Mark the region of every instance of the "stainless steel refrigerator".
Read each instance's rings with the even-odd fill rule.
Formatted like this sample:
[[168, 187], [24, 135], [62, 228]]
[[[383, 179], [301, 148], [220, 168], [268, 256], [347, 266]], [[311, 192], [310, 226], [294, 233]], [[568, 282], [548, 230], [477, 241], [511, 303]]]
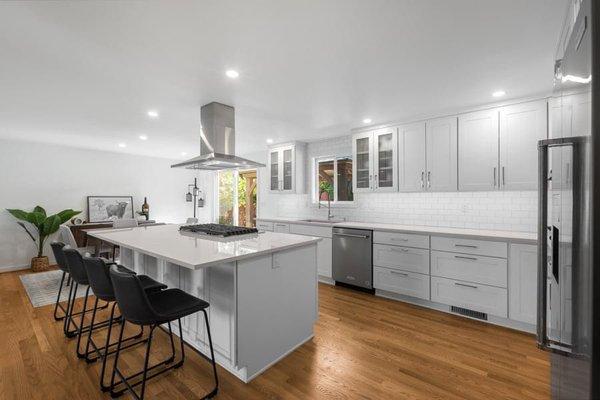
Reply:
[[556, 61], [554, 91], [549, 103], [550, 138], [539, 142], [539, 222], [538, 317], [537, 336], [538, 346], [550, 352], [551, 362], [552, 399], [595, 399], [600, 397], [598, 389], [597, 348], [600, 344], [596, 338], [598, 331], [595, 326], [600, 310], [594, 306], [600, 293], [598, 286], [600, 271], [594, 267], [600, 251], [599, 236], [594, 234], [595, 225], [593, 219], [598, 218], [596, 205], [600, 199], [600, 193], [594, 194], [599, 176], [595, 171], [600, 164], [599, 155], [595, 149], [598, 132], [598, 103], [592, 87], [597, 54], [599, 44], [594, 38], [593, 25], [597, 4], [592, 4], [593, 0], [572, 3], [578, 8], [573, 15], [575, 21], [562, 58]]

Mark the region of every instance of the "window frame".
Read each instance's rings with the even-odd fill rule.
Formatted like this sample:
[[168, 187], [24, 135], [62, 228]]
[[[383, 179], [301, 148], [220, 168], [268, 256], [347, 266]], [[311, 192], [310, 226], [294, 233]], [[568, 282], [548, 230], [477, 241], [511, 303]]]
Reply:
[[353, 200], [350, 201], [346, 200], [342, 201], [338, 200], [338, 160], [349, 159], [354, 163], [353, 157], [349, 155], [333, 155], [329, 156], [321, 156], [313, 158], [312, 167], [311, 190], [312, 205], [318, 206], [319, 202], [319, 192], [317, 172], [319, 163], [324, 162], [333, 161], [334, 171], [334, 177], [333, 181], [334, 191], [334, 198], [331, 202], [331, 206], [354, 206], [355, 202], [355, 194], [353, 190]]
[[214, 184], [214, 206], [213, 211], [214, 215], [213, 220], [219, 223], [220, 211], [219, 182], [219, 173], [226, 171], [233, 171], [233, 177], [233, 226], [239, 226], [239, 215], [238, 192], [238, 183], [240, 175], [240, 172], [252, 171], [256, 171], [257, 179], [257, 189], [256, 194], [257, 198], [256, 205], [257, 216], [259, 212], [260, 196], [260, 190], [261, 170], [258, 168], [247, 168], [243, 169], [238, 169], [215, 171], [213, 180]]

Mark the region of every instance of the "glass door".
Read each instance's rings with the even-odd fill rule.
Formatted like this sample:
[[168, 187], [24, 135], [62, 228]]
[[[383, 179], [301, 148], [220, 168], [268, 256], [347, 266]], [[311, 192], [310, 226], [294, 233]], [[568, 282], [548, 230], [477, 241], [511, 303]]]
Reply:
[[397, 138], [395, 129], [391, 128], [375, 133], [375, 145], [376, 143], [375, 162], [376, 166], [375, 171], [375, 190], [383, 191], [396, 190], [397, 163], [396, 158]]
[[372, 137], [372, 133], [366, 133], [355, 137], [353, 140], [353, 150], [355, 162], [354, 163], [354, 187], [356, 192], [365, 191], [370, 191], [372, 188], [371, 181], [372, 183], [372, 161], [371, 157]]
[[283, 150], [283, 158], [282, 162], [283, 166], [283, 174], [282, 191], [293, 191], [293, 148], [287, 148]]
[[280, 191], [280, 185], [279, 162], [279, 150], [274, 150], [269, 153], [270, 177], [270, 191]]

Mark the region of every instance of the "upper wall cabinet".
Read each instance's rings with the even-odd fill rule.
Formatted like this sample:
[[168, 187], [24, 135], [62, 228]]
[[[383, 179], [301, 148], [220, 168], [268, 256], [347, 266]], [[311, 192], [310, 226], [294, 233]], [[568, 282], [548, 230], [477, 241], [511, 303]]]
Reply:
[[457, 191], [457, 121], [456, 117], [436, 119], [412, 124], [403, 125], [398, 128], [398, 168], [399, 190], [404, 192], [419, 191]]
[[460, 191], [493, 190], [498, 188], [498, 109], [462, 114], [458, 118], [458, 169], [459, 173], [458, 182]]
[[412, 124], [403, 125], [398, 128], [398, 168], [399, 190], [405, 192], [425, 190], [426, 172], [427, 167], [426, 162], [426, 144], [425, 133], [426, 127], [424, 122]]
[[500, 124], [499, 130], [500, 134], [499, 173], [498, 183], [500, 188], [508, 190], [525, 190], [537, 188], [538, 174], [538, 152], [537, 145], [538, 141], [547, 138], [547, 101], [530, 102], [501, 108], [499, 112]]
[[547, 107], [546, 100], [542, 100], [513, 105], [494, 109], [466, 114], [459, 116], [458, 134], [459, 138], [458, 166], [459, 172], [459, 190], [464, 191], [487, 190], [533, 190], [537, 188], [537, 141], [547, 138]]
[[273, 193], [303, 193], [304, 187], [304, 172], [305, 144], [300, 142], [294, 142], [270, 147], [268, 153], [269, 190]]
[[456, 191], [457, 187], [458, 173], [457, 169], [458, 165], [457, 160], [457, 117], [449, 117], [430, 120], [426, 122], [426, 161], [427, 167], [426, 186], [427, 190], [434, 191]]
[[397, 148], [397, 127], [391, 127], [369, 132], [364, 132], [353, 135], [352, 143], [354, 160], [353, 167], [353, 184], [355, 192], [367, 192], [376, 191], [381, 192], [397, 190], [397, 175], [398, 171]]
[[591, 135], [591, 92], [584, 92], [550, 99], [548, 107], [549, 117], [549, 138], [556, 138], [578, 136], [587, 136]]

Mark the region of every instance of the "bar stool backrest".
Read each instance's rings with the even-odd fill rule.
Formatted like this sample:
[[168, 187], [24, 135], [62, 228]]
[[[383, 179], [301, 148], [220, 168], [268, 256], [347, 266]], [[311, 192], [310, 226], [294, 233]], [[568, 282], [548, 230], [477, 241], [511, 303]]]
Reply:
[[62, 249], [66, 246], [63, 242], [55, 241], [50, 244], [56, 261], [60, 269], [65, 272], [69, 272], [68, 264], [64, 254], [64, 250]]
[[95, 296], [104, 301], [113, 301], [115, 298], [113, 287], [110, 277], [109, 268], [101, 258], [93, 257], [83, 257], [83, 263], [86, 271], [90, 286]]
[[121, 312], [127, 321], [138, 324], [149, 325], [159, 322], [159, 317], [149, 303], [147, 296], [137, 276], [131, 274], [118, 271], [115, 266], [111, 266], [110, 271], [110, 275], [117, 303]]
[[76, 283], [83, 284], [88, 284], [88, 278], [83, 263], [83, 259], [81, 254], [75, 249], [66, 246], [63, 250], [69, 269], [71, 276]]

